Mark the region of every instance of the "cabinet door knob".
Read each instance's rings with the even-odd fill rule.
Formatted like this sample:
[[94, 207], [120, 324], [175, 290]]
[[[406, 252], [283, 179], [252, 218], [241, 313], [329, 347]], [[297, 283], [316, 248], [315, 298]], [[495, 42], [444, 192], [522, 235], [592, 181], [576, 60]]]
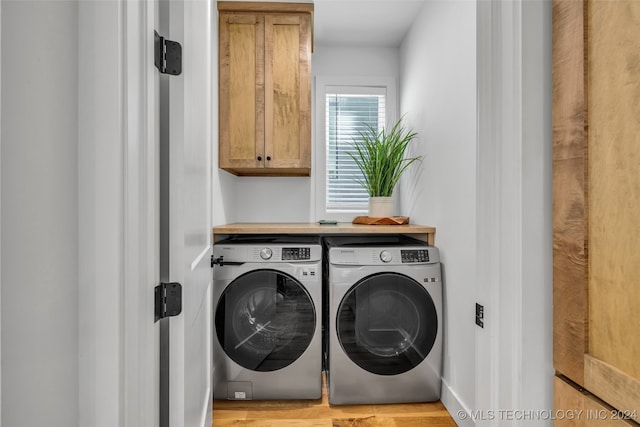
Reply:
[[257, 159], [258, 161], [262, 161], [262, 157], [260, 156], [258, 156]]
[[268, 156], [266, 157], [267, 161], [270, 161], [272, 159], [270, 158], [272, 157]]

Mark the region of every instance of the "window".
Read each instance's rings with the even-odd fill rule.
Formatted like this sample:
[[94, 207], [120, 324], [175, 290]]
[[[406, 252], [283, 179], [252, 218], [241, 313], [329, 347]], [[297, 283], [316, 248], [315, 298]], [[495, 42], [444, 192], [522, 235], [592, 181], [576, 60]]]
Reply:
[[328, 79], [323, 82], [318, 77], [316, 94], [318, 115], [317, 146], [317, 211], [318, 219], [327, 218], [350, 222], [353, 217], [367, 212], [369, 195], [359, 182], [362, 178], [362, 174], [350, 154], [355, 154], [354, 143], [369, 126], [379, 131], [384, 127], [394, 101], [394, 96], [389, 96], [392, 79], [358, 84], [341, 84], [333, 83], [338, 79]]
[[[353, 141], [358, 139], [361, 132], [366, 132], [368, 127], [379, 130], [383, 128], [385, 121], [385, 89], [372, 87], [368, 88], [346, 88], [330, 87], [330, 92], [326, 93], [326, 135], [325, 139], [326, 149], [326, 207], [328, 212], [337, 211], [361, 211], [367, 209], [368, 201], [367, 191], [361, 186], [362, 174], [350, 154], [356, 154]], [[364, 89], [362, 94], [357, 89]]]

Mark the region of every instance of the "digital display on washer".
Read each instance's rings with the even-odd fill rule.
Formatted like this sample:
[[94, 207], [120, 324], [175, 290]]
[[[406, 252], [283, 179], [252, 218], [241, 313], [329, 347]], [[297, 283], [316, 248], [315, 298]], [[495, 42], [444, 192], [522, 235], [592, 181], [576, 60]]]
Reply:
[[302, 247], [300, 248], [282, 248], [282, 260], [310, 260], [310, 247]]
[[401, 250], [401, 263], [410, 263], [429, 262], [429, 255], [428, 250], [424, 249], [418, 250]]

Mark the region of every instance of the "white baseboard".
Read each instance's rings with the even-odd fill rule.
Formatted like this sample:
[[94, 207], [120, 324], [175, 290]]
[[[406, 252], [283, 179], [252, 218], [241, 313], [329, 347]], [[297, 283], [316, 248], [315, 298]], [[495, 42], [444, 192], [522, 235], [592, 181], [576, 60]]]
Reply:
[[443, 379], [441, 393], [441, 401], [455, 422], [460, 427], [475, 427], [476, 423], [471, 417], [469, 411], [462, 403], [456, 394]]

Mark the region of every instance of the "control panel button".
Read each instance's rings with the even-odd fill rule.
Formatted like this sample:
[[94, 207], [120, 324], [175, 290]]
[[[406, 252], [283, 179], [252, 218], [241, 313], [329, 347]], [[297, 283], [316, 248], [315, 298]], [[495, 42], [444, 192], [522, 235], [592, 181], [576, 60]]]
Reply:
[[380, 260], [386, 263], [387, 263], [393, 260], [391, 259], [393, 258], [391, 252], [387, 251], [388, 250], [383, 250], [380, 254]]
[[271, 248], [262, 248], [260, 252], [260, 256], [263, 260], [267, 260], [271, 258], [273, 253]]

